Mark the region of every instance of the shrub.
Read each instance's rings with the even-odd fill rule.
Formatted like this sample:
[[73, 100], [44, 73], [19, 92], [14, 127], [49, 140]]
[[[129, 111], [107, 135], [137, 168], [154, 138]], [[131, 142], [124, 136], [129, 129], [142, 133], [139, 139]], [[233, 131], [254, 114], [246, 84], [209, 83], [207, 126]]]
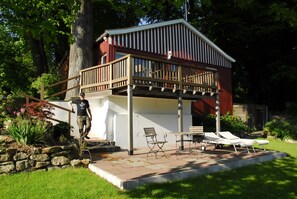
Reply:
[[240, 135], [244, 133], [250, 133], [254, 130], [250, 128], [247, 125], [240, 117], [231, 115], [232, 114], [227, 113], [226, 115], [221, 116], [221, 130], [224, 131], [230, 131], [235, 134]]
[[6, 116], [5, 120], [9, 120], [11, 121], [8, 126], [7, 131], [15, 141], [21, 144], [26, 145], [37, 144], [44, 143], [45, 139], [45, 134], [49, 129], [51, 122], [45, 120], [53, 115], [51, 111], [53, 108], [49, 105], [44, 102], [34, 102], [28, 103], [24, 105], [19, 108], [19, 107], [15, 105], [14, 101], [9, 101], [9, 103], [5, 104], [5, 110], [3, 114]]
[[[228, 113], [224, 115], [223, 114], [220, 118], [221, 126], [221, 131], [229, 131], [236, 135], [241, 136], [245, 133], [250, 133], [254, 130], [250, 128], [246, 125], [246, 124], [240, 117], [234, 116]], [[216, 115], [211, 114], [202, 119], [202, 121], [204, 128], [205, 131], [210, 131], [215, 132], [216, 130]]]
[[292, 139], [296, 140], [297, 138], [297, 123], [296, 119], [283, 117], [279, 116], [275, 116], [272, 120], [266, 123], [264, 127], [264, 131], [268, 132], [269, 135], [274, 136], [280, 139]]
[[60, 122], [53, 126], [54, 137], [57, 138], [61, 137], [59, 136], [64, 136], [65, 138], [70, 139], [71, 135], [70, 137], [70, 133], [72, 129], [72, 128], [69, 123], [65, 122], [61, 122], [63, 121]]
[[35, 119], [44, 120], [49, 117], [51, 117], [54, 115], [51, 111], [53, 110], [53, 107], [52, 107], [48, 104], [44, 102], [30, 102], [32, 103], [25, 104], [24, 109], [20, 109], [21, 111], [21, 115], [26, 118], [31, 118]]
[[49, 123], [47, 121], [32, 119], [23, 119], [17, 118], [9, 125], [7, 131], [15, 141], [21, 144], [26, 145], [35, 144], [39, 144], [43, 142], [44, 140], [45, 133], [46, 133], [49, 127]]
[[2, 98], [0, 101], [1, 102], [0, 107], [0, 127], [2, 127], [4, 121], [9, 119], [12, 118], [16, 118], [18, 114], [20, 111], [21, 106], [15, 102], [15, 100], [9, 97], [7, 98]]

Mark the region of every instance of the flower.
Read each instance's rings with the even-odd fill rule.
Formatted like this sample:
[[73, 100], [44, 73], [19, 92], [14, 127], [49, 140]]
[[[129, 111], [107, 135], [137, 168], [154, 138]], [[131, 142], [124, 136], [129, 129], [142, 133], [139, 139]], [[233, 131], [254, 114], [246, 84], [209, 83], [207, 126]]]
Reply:
[[20, 112], [23, 113], [25, 112], [25, 108], [20, 108]]

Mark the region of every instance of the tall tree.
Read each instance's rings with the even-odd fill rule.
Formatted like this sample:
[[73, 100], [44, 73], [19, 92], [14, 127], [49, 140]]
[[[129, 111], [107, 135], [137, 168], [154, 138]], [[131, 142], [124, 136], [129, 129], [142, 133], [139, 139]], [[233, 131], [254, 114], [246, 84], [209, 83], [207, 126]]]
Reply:
[[[297, 19], [297, 6], [295, 0], [289, 0], [284, 2], [280, 0], [267, 1], [251, 0], [253, 1], [237, 0], [220, 1], [218, 0], [202, 0], [197, 3], [192, 5], [191, 23], [195, 25], [199, 29], [218, 45], [237, 60], [233, 67], [233, 72], [234, 102], [264, 103], [268, 104], [271, 109], [282, 109], [287, 101], [297, 100], [292, 94], [297, 92], [296, 87], [292, 85], [297, 84], [297, 73], [296, 69], [297, 57], [293, 47], [296, 46], [297, 24], [296, 17]], [[278, 92], [288, 90], [289, 88], [290, 92]]]
[[[74, 41], [70, 47], [69, 68], [68, 77], [70, 78], [79, 75], [79, 71], [83, 69], [88, 67], [93, 66], [93, 42], [96, 37], [101, 34], [105, 29], [114, 28], [125, 27], [133, 25], [137, 25], [139, 22], [141, 10], [141, 4], [136, 0], [123, 0], [105, 1], [99, 0], [95, 1], [89, 0], [82, 0], [80, 5], [80, 9], [77, 14], [76, 20], [73, 24], [72, 29], [72, 33]], [[79, 89], [70, 89], [79, 85], [79, 79], [75, 79], [70, 81], [69, 81], [67, 86], [69, 90], [66, 95], [65, 99], [67, 100], [74, 96], [78, 96]]]
[[56, 54], [54, 51], [58, 52], [54, 44], [58, 43], [59, 38], [66, 39], [60, 35], [70, 35], [69, 31], [64, 28], [71, 24], [73, 18], [71, 12], [75, 9], [74, 5], [76, 0], [69, 0], [61, 1], [51, 0], [47, 1], [31, 0], [30, 1], [24, 0], [4, 0], [0, 2], [0, 22], [11, 29], [10, 30], [14, 33], [23, 38], [30, 50], [32, 55], [33, 64], [36, 68], [36, 73], [38, 76], [45, 72], [49, 72], [49, 63], [57, 63], [57, 59], [51, 55]]
[[[73, 36], [74, 42], [70, 45], [69, 66], [68, 77], [70, 78], [79, 75], [79, 72], [81, 69], [89, 67], [93, 65], [92, 59], [93, 53], [93, 25], [92, 0], [81, 0], [80, 8], [77, 14], [77, 17], [74, 23], [73, 23], [71, 31]], [[65, 99], [69, 99], [74, 96], [78, 96], [79, 89], [72, 89], [67, 92]], [[79, 78], [68, 81], [67, 89], [69, 89], [79, 85]]]
[[179, 18], [183, 18], [184, 12], [185, 12], [184, 8], [185, 0], [177, 0], [173, 1], [169, 0], [154, 0], [146, 1], [144, 0], [143, 3], [144, 6], [143, 9], [145, 13], [145, 17], [144, 20], [148, 23], [152, 23], [161, 21], [165, 21]]
[[0, 58], [1, 56], [0, 65], [0, 95], [6, 96], [10, 94], [16, 95], [23, 90], [26, 90], [30, 84], [29, 78], [34, 74], [34, 69], [31, 62], [30, 55], [24, 46], [24, 41], [16, 35], [14, 34], [8, 29], [2, 25], [0, 25]]

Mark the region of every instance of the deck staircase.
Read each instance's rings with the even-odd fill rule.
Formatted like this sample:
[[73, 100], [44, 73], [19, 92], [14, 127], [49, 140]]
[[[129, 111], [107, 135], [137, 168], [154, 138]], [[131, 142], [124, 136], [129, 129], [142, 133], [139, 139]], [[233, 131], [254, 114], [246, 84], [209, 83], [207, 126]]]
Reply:
[[91, 140], [86, 140], [86, 147], [91, 153], [104, 152], [114, 152], [119, 151], [122, 149], [118, 146], [116, 146], [114, 141], [103, 140], [95, 139], [89, 139]]

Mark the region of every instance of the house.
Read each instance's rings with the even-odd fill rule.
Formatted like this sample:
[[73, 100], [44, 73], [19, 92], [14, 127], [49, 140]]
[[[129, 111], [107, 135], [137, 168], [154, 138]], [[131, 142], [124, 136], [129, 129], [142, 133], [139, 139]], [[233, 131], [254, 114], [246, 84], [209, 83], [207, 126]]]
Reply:
[[[89, 136], [112, 140], [121, 148], [128, 149], [129, 153], [133, 154], [133, 147], [146, 146], [143, 134], [143, 127], [154, 127], [159, 132], [188, 131], [193, 122], [193, 115], [199, 115], [211, 113], [219, 115], [220, 113], [232, 112], [231, 63], [236, 61], [222, 50], [186, 21], [181, 19], [128, 28], [107, 30], [96, 39], [98, 65], [82, 70], [80, 74], [80, 88], [86, 95], [90, 102], [93, 115], [92, 129]], [[169, 142], [175, 143], [174, 136], [167, 136]]]

